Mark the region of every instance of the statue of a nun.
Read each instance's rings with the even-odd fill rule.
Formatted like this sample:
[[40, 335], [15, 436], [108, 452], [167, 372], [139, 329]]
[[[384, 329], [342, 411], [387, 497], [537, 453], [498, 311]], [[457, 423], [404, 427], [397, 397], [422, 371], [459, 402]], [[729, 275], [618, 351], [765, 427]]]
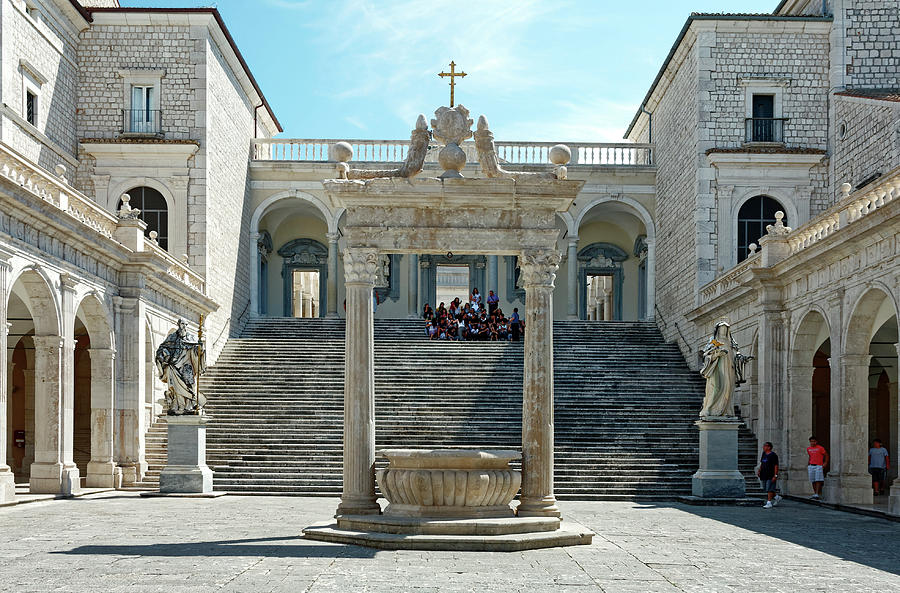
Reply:
[[732, 337], [729, 322], [723, 318], [716, 323], [714, 331], [703, 350], [704, 362], [701, 374], [706, 380], [705, 396], [699, 417], [734, 417], [733, 393], [738, 379], [738, 366], [743, 372], [743, 365], [752, 357], [745, 357], [738, 350], [737, 344]]
[[173, 330], [160, 345], [156, 353], [155, 362], [160, 374], [160, 380], [168, 385], [165, 395], [169, 415], [199, 414], [207, 399], [196, 389], [198, 376], [205, 371], [205, 347], [200, 337], [197, 342], [189, 341], [185, 321], [179, 318], [177, 329]]

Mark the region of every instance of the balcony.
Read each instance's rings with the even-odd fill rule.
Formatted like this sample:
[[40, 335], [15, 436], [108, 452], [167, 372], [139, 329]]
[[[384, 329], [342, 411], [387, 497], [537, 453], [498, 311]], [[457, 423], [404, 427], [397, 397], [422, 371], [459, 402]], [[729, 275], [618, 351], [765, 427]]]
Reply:
[[122, 126], [120, 132], [122, 135], [143, 136], [162, 136], [161, 123], [161, 110], [122, 109]]
[[745, 118], [745, 143], [774, 144], [784, 144], [784, 125], [788, 118]]

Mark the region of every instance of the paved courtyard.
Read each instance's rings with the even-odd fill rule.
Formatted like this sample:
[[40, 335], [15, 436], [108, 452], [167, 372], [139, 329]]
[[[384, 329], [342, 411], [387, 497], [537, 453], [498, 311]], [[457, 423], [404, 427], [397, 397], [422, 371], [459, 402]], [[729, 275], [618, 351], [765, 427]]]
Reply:
[[756, 507], [694, 507], [671, 503], [660, 504], [568, 502], [561, 505], [566, 516], [597, 531], [593, 545], [512, 553], [390, 552], [307, 541], [298, 536], [302, 527], [330, 516], [337, 502], [333, 499], [228, 496], [217, 499], [142, 499], [131, 493], [105, 493], [72, 500], [40, 502], [0, 509], [0, 590], [20, 593], [60, 591], [143, 592], [315, 592], [380, 591], [539, 592], [715, 592], [900, 591], [900, 524], [786, 501], [769, 512]]

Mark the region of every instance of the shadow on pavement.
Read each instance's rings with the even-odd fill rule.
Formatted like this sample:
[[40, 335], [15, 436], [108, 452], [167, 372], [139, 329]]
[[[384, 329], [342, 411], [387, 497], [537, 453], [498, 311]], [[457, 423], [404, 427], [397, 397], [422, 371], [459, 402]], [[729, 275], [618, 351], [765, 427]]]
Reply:
[[637, 505], [634, 510], [657, 508], [672, 508], [708, 519], [720, 522], [812, 549], [843, 559], [900, 576], [900, 524], [893, 521], [793, 502], [784, 501], [774, 509], [765, 510], [760, 507], [716, 506], [699, 506], [665, 502]]
[[68, 550], [48, 552], [52, 554], [69, 555], [101, 555], [163, 557], [185, 557], [236, 556], [286, 558], [373, 558], [378, 550], [357, 546], [314, 543], [299, 536], [176, 543], [161, 543], [141, 545], [85, 545]]

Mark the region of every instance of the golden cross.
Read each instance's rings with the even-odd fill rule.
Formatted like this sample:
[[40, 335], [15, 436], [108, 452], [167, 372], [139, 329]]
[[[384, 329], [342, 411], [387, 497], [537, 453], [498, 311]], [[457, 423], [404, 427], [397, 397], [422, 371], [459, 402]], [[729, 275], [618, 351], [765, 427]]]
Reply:
[[455, 77], [465, 77], [467, 74], [464, 72], [455, 72], [455, 62], [451, 60], [450, 65], [450, 73], [444, 72], [439, 73], [439, 77], [450, 77], [450, 107], [454, 107], [454, 97]]

